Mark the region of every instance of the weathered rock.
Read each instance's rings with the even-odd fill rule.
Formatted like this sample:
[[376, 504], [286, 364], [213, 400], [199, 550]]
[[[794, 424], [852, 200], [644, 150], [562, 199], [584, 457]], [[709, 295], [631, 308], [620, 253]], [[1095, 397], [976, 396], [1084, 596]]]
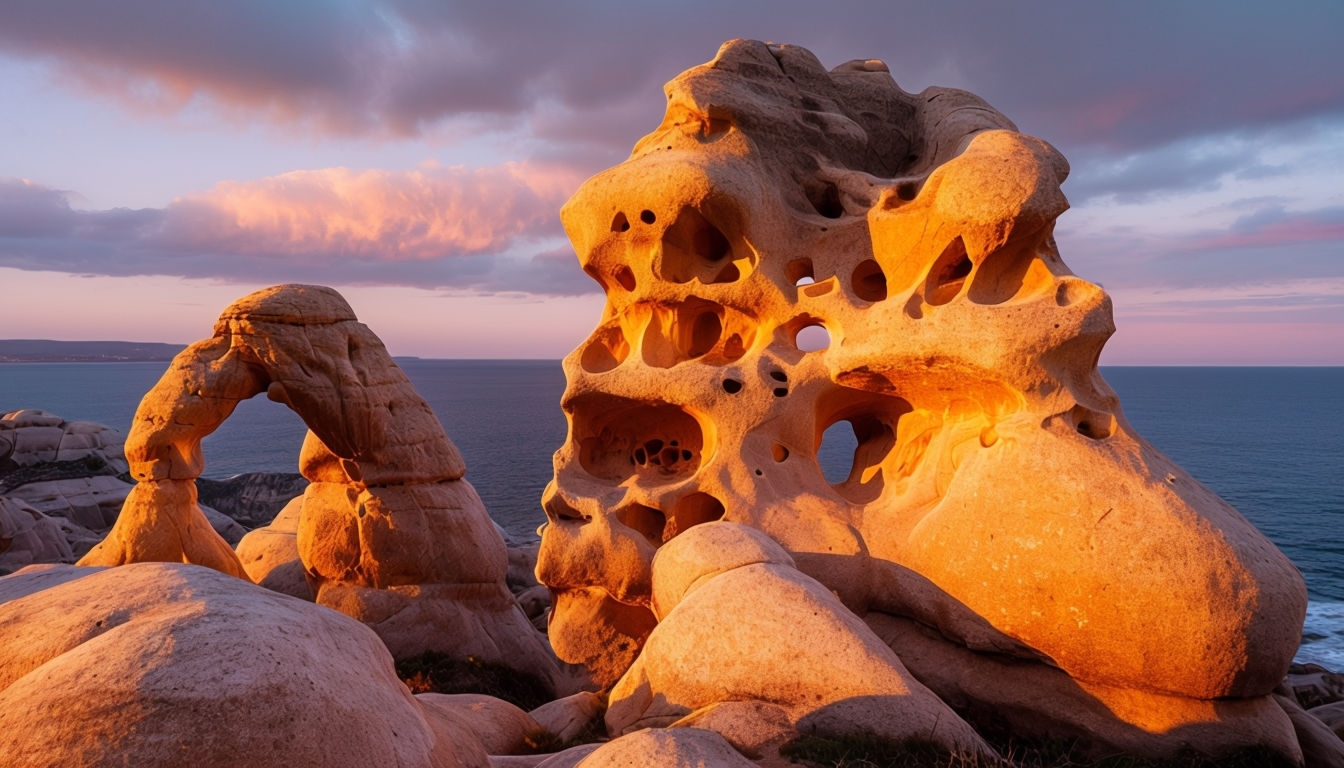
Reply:
[[943, 744], [949, 751], [998, 758], [962, 719], [908, 673], [896, 654], [822, 584], [796, 570], [790, 556], [763, 533], [737, 524], [718, 522], [696, 526], [663, 546], [653, 564], [654, 609], [659, 621], [628, 673], [612, 689], [605, 719], [609, 733], [622, 734], [641, 728], [667, 726], [699, 710], [728, 702], [762, 701], [784, 710], [796, 731], [833, 736], [867, 734], [899, 741], [917, 737]]
[[1344, 701], [1337, 701], [1332, 703], [1317, 706], [1307, 710], [1309, 714], [1321, 721], [1336, 734], [1339, 738], [1344, 739]]
[[1274, 694], [1273, 699], [1284, 711], [1292, 722], [1301, 751], [1304, 763], [1307, 768], [1344, 768], [1344, 741], [1321, 720], [1307, 712], [1293, 699], [1279, 694]]
[[131, 489], [129, 484], [112, 475], [98, 475], [27, 483], [6, 493], [8, 497], [22, 500], [48, 516], [65, 518], [78, 525], [99, 533], [108, 531], [115, 523]]
[[242, 474], [223, 480], [196, 478], [199, 504], [212, 507], [250, 529], [270, 524], [275, 517], [291, 500], [302, 495], [308, 483], [301, 475], [294, 473], [272, 473], [255, 472]]
[[577, 764], [581, 768], [625, 768], [636, 765], [649, 768], [749, 768], [754, 764], [735, 750], [725, 739], [715, 732], [696, 728], [640, 730], [602, 745]]
[[21, 500], [0, 497], [0, 576], [33, 563], [71, 562], [74, 556], [58, 523]]
[[[880, 61], [855, 61], [828, 72], [801, 48], [737, 40], [669, 83], [666, 117], [624, 163], [589, 180], [564, 207], [561, 218], [585, 270], [604, 288], [607, 302], [598, 329], [565, 360], [568, 441], [556, 455], [537, 574], [556, 594], [549, 634], [561, 658], [586, 664], [608, 685], [629, 666], [652, 627], [650, 565], [659, 546], [694, 525], [721, 518], [764, 530], [852, 608], [910, 616], [966, 646], [1059, 667], [1081, 686], [1209, 702], [1264, 698], [1282, 678], [1299, 641], [1307, 594], [1297, 569], [1236, 511], [1136, 435], [1095, 365], [1113, 326], [1109, 297], [1063, 265], [1052, 235], [1054, 219], [1068, 207], [1060, 188], [1069, 167], [1054, 147], [1016, 131], [1011, 122], [976, 96], [948, 89], [902, 92]], [[849, 477], [830, 483], [817, 461], [824, 434], [844, 421], [857, 439]], [[1061, 712], [1042, 701], [1044, 719]]]
[[[463, 741], [479, 743], [485, 755], [506, 755], [528, 750], [528, 738], [536, 735], [541, 728], [527, 712], [508, 702], [483, 694], [454, 694], [422, 693], [415, 696], [432, 728], [441, 731], [440, 741], [448, 743]], [[450, 735], [459, 732], [468, 734], [470, 738], [464, 740]]]
[[104, 468], [114, 474], [127, 471], [127, 465], [122, 454], [123, 439], [116, 431], [100, 424], [79, 421], [69, 422], [58, 416], [39, 409], [24, 409], [0, 415], [0, 470], [44, 464], [71, 462], [85, 462], [89, 468]]
[[267, 526], [248, 532], [237, 544], [235, 550], [249, 578], [260, 586], [309, 601], [315, 601], [315, 594], [307, 578], [298, 550], [297, 535], [303, 503], [301, 498], [296, 498], [284, 507]]
[[1339, 701], [1344, 701], [1344, 673], [1333, 672], [1317, 664], [1294, 664], [1284, 681], [1299, 704], [1307, 709]]
[[568, 742], [578, 737], [591, 727], [605, 708], [605, 702], [602, 697], [587, 691], [582, 691], [547, 703], [528, 713], [538, 725], [561, 742]]
[[912, 620], [870, 611], [863, 619], [885, 643], [897, 650], [906, 668], [950, 705], [966, 715], [973, 725], [988, 727], [991, 731], [1078, 745], [1099, 757], [1118, 753], [1155, 758], [1167, 757], [1193, 747], [1205, 755], [1219, 757], [1245, 747], [1266, 746], [1292, 758], [1299, 754], [1292, 722], [1270, 696], [1209, 701], [1080, 683], [1057, 668], [1000, 655], [975, 652]]
[[204, 469], [201, 441], [224, 421], [240, 401], [262, 393], [294, 410], [309, 427], [299, 458], [300, 474], [308, 480], [298, 513], [297, 550], [317, 602], [360, 619], [373, 628], [398, 658], [434, 651], [506, 665], [550, 682], [556, 673], [555, 661], [544, 640], [521, 612], [505, 584], [507, 557], [504, 542], [474, 489], [463, 479], [464, 463], [436, 417], [379, 341], [335, 290], [318, 286], [282, 285], [248, 294], [223, 311], [211, 338], [192, 344], [180, 354], [139, 405], [125, 448], [132, 476], [138, 480], [109, 536], [79, 561], [87, 565], [116, 565], [147, 560], [196, 563], [247, 579], [240, 557], [206, 523], [198, 503], [196, 480]]
[[446, 743], [394, 672], [392, 659], [369, 628], [339, 613], [273, 593], [209, 569], [183, 564], [144, 563], [111, 569], [54, 566], [30, 568], [0, 580], [0, 750], [6, 766], [92, 765], [180, 766], [286, 765], [291, 766], [486, 766], [483, 747], [460, 733]]

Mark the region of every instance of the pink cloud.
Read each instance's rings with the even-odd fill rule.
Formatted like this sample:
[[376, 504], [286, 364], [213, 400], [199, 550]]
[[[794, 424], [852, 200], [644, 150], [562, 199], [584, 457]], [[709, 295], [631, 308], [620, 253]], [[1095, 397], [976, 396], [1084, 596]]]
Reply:
[[210, 190], [175, 200], [167, 209], [170, 224], [164, 234], [169, 241], [193, 247], [243, 254], [334, 255], [393, 262], [430, 260], [447, 256], [501, 251], [518, 238], [560, 235], [556, 211], [582, 179], [567, 171], [530, 164], [513, 163], [485, 168], [429, 167], [407, 172], [337, 168], [297, 171], [247, 182], [226, 181]]

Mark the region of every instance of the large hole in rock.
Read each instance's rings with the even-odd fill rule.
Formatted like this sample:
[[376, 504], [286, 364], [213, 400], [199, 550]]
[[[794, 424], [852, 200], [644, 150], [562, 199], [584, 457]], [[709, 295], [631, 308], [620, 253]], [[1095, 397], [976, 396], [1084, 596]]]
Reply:
[[812, 208], [820, 215], [826, 218], [837, 219], [844, 215], [845, 211], [838, 188], [834, 183], [822, 181], [810, 181], [804, 187], [804, 193]]
[[885, 483], [884, 466], [895, 453], [897, 442], [897, 426], [902, 416], [913, 409], [903, 398], [878, 396], [841, 389], [818, 400], [819, 416], [816, 438], [816, 458], [825, 478], [842, 496], [855, 503], [869, 503], [881, 494]]
[[968, 256], [963, 239], [959, 236], [948, 244], [929, 272], [925, 292], [925, 300], [929, 305], [938, 306], [948, 303], [959, 294], [974, 266]]
[[655, 548], [664, 542], [663, 533], [668, 523], [666, 518], [661, 511], [641, 504], [630, 504], [617, 510], [614, 515], [621, 524], [643, 535]]
[[878, 302], [884, 300], [887, 296], [887, 285], [886, 278], [879, 264], [874, 259], [867, 259], [858, 264], [852, 273], [852, 285], [854, 294], [860, 299], [870, 302]]
[[725, 508], [722, 502], [710, 494], [702, 492], [694, 492], [680, 499], [675, 503], [672, 514], [663, 533], [663, 540], [668, 541], [693, 526], [722, 519], [725, 513]]
[[740, 277], [740, 269], [728, 270], [722, 263], [726, 259], [731, 260], [732, 247], [724, 233], [699, 211], [688, 207], [682, 209], [663, 235], [661, 253], [657, 271], [662, 278], [675, 283], [685, 283], [698, 278], [704, 283], [731, 282]]
[[601, 373], [613, 369], [626, 359], [630, 351], [630, 347], [619, 325], [611, 325], [594, 333], [586, 343], [580, 355], [580, 364], [584, 370], [590, 373]]
[[679, 407], [669, 404], [648, 404], [602, 395], [578, 399], [572, 406], [574, 428], [580, 463], [589, 474], [608, 481], [619, 482], [636, 475], [643, 482], [657, 484], [676, 481], [692, 475], [699, 468], [703, 446], [703, 432], [696, 419]]
[[1028, 241], [1000, 249], [987, 255], [977, 269], [975, 277], [967, 291], [968, 298], [975, 303], [985, 305], [1001, 304], [1025, 292], [1030, 293], [1053, 286], [1056, 279], [1037, 253], [1034, 243]]
[[648, 321], [643, 330], [642, 351], [644, 362], [653, 367], [668, 368], [691, 359], [704, 358], [710, 364], [722, 364], [734, 361], [743, 355], [754, 337], [755, 323], [752, 319], [716, 303], [696, 297], [691, 297], [675, 305], [642, 305], [638, 311], [648, 312]]

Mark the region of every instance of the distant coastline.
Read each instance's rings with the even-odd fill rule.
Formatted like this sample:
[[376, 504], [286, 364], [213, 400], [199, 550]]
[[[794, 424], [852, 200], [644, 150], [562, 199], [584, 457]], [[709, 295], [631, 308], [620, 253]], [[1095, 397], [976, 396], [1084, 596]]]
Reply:
[[67, 362], [167, 362], [184, 349], [185, 345], [148, 342], [102, 341], [67, 341], [24, 339], [0, 339], [0, 363]]

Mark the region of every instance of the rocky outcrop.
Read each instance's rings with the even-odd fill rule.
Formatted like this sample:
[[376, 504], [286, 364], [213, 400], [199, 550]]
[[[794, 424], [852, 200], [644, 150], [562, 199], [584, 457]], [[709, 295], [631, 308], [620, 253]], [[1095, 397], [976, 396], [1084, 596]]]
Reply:
[[249, 574], [234, 550], [210, 529], [200, 510], [195, 482], [205, 467], [200, 442], [230, 415], [238, 402], [261, 393], [295, 411], [310, 428], [299, 456], [300, 473], [307, 481], [300, 508], [275, 532], [280, 537], [260, 548], [269, 553], [251, 562], [269, 576], [279, 564], [277, 553], [290, 533], [317, 602], [369, 623], [398, 658], [434, 651], [506, 665], [550, 681], [557, 670], [548, 647], [520, 610], [505, 583], [507, 552], [502, 538], [464, 474], [464, 462], [437, 419], [380, 342], [335, 291], [320, 286], [283, 285], [248, 294], [223, 311], [212, 337], [191, 345], [179, 355], [139, 405], [125, 448], [131, 474], [137, 481], [108, 537], [79, 561], [86, 565], [115, 565], [143, 561], [192, 562], [244, 578]]
[[228, 516], [249, 530], [270, 524], [276, 516], [290, 501], [304, 493], [308, 482], [302, 475], [290, 473], [250, 472], [222, 480], [197, 477], [196, 483], [199, 503], [212, 508]]
[[467, 729], [458, 728], [448, 741], [439, 722], [452, 716], [428, 712], [396, 677], [391, 659], [377, 636], [360, 623], [338, 613], [285, 597], [209, 569], [183, 564], [146, 563], [111, 569], [52, 566], [32, 568], [0, 580], [0, 752], [7, 766], [91, 765], [202, 766], [487, 766], [486, 749]]
[[48, 465], [79, 461], [81, 477], [106, 468], [112, 475], [124, 472], [128, 469], [122, 451], [123, 440], [117, 432], [101, 424], [80, 421], [70, 422], [58, 416], [39, 409], [24, 409], [0, 415], [0, 471], [5, 473], [16, 468], [44, 464]]
[[[598, 329], [565, 360], [568, 440], [556, 455], [537, 573], [556, 595], [549, 633], [562, 659], [586, 664], [608, 686], [627, 670], [657, 623], [650, 568], [658, 549], [690, 527], [720, 518], [749, 525], [780, 541], [801, 570], [834, 590], [852, 611], [906, 617], [960, 648], [1059, 670], [1123, 730], [1148, 731], [1139, 700], [1172, 699], [1163, 729], [1197, 728], [1229, 702], [1264, 716], [1245, 738], [1288, 727], [1268, 696], [1284, 674], [1300, 639], [1307, 594], [1297, 570], [1236, 511], [1137, 436], [1095, 365], [1113, 325], [1106, 292], [1068, 271], [1051, 235], [1069, 165], [1049, 144], [1017, 132], [1009, 120], [972, 94], [943, 88], [906, 94], [880, 61], [853, 61], [828, 72], [804, 49], [736, 40], [668, 85], [665, 121], [622, 164], [589, 180], [563, 208], [562, 219], [584, 269], [607, 293]], [[852, 430], [856, 444], [847, 478], [829, 481], [818, 463], [819, 448], [836, 425]], [[1032, 701], [1038, 723], [1069, 717], [1065, 703]], [[1225, 728], [1209, 748], [1231, 749], [1238, 729]], [[1170, 743], [1154, 738], [1151, 752], [1162, 755]]]

